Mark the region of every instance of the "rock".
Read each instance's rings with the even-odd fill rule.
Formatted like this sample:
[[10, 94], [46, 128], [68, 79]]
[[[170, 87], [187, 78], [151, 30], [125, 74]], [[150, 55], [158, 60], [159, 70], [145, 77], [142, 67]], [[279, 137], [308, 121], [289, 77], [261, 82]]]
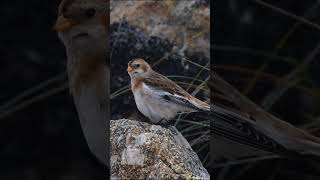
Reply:
[[182, 52], [187, 49], [191, 52], [194, 51], [199, 51], [205, 54], [206, 57], [210, 58], [210, 12], [209, 1], [200, 0], [178, 1], [167, 0], [159, 1], [154, 0], [142, 1], [123, 1], [111, 0], [110, 3], [111, 10], [110, 15], [111, 24], [125, 20], [130, 24], [139, 27], [146, 33], [151, 36], [163, 37], [163, 38], [175, 43]]
[[111, 179], [210, 179], [208, 172], [203, 166], [196, 153], [192, 149], [188, 143], [180, 133], [173, 127], [169, 129], [156, 125], [125, 119], [110, 121], [111, 132]]

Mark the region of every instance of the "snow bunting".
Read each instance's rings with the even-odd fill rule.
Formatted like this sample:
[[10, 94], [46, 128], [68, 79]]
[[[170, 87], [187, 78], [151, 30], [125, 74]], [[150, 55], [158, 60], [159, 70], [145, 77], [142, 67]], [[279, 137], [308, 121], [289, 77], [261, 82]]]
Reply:
[[203, 111], [210, 111], [210, 106], [206, 103], [194, 97], [187, 92], [174, 82], [166, 77], [154, 71], [148, 63], [142, 59], [134, 59], [128, 63], [128, 67], [127, 70], [131, 78], [131, 87], [137, 107], [141, 113], [150, 119], [152, 123], [165, 125], [170, 123], [173, 118], [180, 112]]
[[58, 33], [59, 37], [65, 45], [68, 59], [67, 65], [69, 82], [69, 87], [75, 103], [83, 132], [88, 145], [92, 153], [102, 162], [106, 165], [110, 165], [108, 159], [107, 130], [109, 130], [107, 123], [109, 112], [109, 108], [107, 102], [109, 92], [108, 81], [107, 51], [108, 47], [108, 30], [109, 26], [108, 17], [108, 3], [104, 0], [62, 0], [59, 7], [58, 16], [54, 28]]

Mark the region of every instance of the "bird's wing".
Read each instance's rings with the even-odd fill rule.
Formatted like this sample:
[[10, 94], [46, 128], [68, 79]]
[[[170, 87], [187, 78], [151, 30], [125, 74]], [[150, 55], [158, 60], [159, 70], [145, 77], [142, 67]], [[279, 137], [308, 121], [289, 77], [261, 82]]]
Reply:
[[[234, 88], [213, 72], [211, 72], [211, 82], [209, 85], [212, 90], [210, 94], [214, 97], [213, 102], [216, 108], [211, 108], [217, 119], [213, 124], [217, 123], [219, 125], [229, 122], [230, 125], [240, 121], [242, 125], [254, 130], [249, 133], [255, 132], [265, 136], [273, 142], [287, 149], [302, 153], [317, 155], [320, 155], [320, 142], [319, 138], [313, 136], [295, 127], [294, 126], [275, 117], [270, 114], [245, 97]], [[222, 125], [225, 132], [226, 131], [230, 131], [230, 126]], [[232, 133], [238, 132], [232, 129]], [[249, 142], [253, 142], [251, 138]]]
[[212, 157], [213, 167], [220, 167], [235, 162], [245, 162], [250, 161], [250, 159], [273, 157], [282, 154], [288, 156], [293, 153], [287, 149], [273, 139], [256, 129], [254, 125], [254, 121], [247, 113], [241, 112], [236, 105], [229, 101], [228, 97], [226, 97], [217, 94], [213, 95], [213, 105], [211, 105], [211, 110], [209, 115], [211, 120], [210, 123], [210, 127], [211, 137], [214, 149], [214, 153]]
[[248, 123], [247, 117], [242, 116], [231, 111], [225, 109], [218, 106], [211, 106], [210, 117], [212, 120], [210, 123], [211, 133], [217, 136], [223, 137], [238, 143], [267, 152], [276, 153], [283, 153], [289, 151], [278, 143], [269, 137], [254, 128], [253, 124]]
[[191, 95], [174, 82], [168, 78], [158, 73], [154, 72], [149, 76], [144, 78], [143, 79], [142, 81], [147, 85], [153, 88], [163, 91], [167, 92], [173, 95], [175, 94], [181, 96], [189, 96]]
[[191, 109], [198, 110], [203, 110], [202, 106], [204, 107], [207, 105], [209, 107], [208, 105], [193, 97], [187, 92], [173, 81], [162, 75], [155, 72], [150, 76], [142, 79], [142, 82], [146, 84], [149, 88], [153, 89], [159, 92], [158, 94], [165, 100], [173, 102]]

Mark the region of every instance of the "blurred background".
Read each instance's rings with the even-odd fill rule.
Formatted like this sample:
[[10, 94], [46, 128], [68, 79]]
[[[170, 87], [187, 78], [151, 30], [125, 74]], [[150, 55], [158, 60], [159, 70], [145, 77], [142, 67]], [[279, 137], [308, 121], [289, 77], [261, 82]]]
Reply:
[[63, 44], [59, 40], [53, 29], [59, 0], [48, 1], [36, 0], [23, 1], [13, 0], [2, 0], [0, 4], [1, 24], [0, 47], [0, 70], [1, 74], [0, 105], [0, 179], [6, 180], [23, 179], [54, 179], [102, 179], [106, 176], [106, 171], [96, 160], [89, 150], [83, 136], [73, 101], [68, 91], [65, 72], [66, 64], [66, 57]]
[[[320, 1], [316, 0], [301, 1], [297, 0], [284, 0], [276, 1], [266, 0], [262, 1], [258, 0], [227, 0], [225, 1], [214, 1], [212, 9], [213, 13], [212, 29], [213, 35], [211, 47], [213, 59], [211, 60], [213, 69], [227, 81], [256, 103], [276, 116], [299, 127], [315, 135], [320, 136], [320, 45], [320, 18], [319, 14], [320, 8]], [[214, 170], [217, 179], [319, 179], [320, 162], [301, 162], [276, 159], [278, 160], [251, 161], [234, 165], [228, 165]]]

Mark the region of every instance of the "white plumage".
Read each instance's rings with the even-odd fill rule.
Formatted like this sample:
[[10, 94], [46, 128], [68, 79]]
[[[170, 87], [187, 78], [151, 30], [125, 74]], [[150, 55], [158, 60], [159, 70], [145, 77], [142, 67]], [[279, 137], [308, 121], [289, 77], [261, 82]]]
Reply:
[[162, 75], [152, 70], [148, 63], [141, 59], [136, 59], [129, 62], [128, 67], [128, 72], [131, 78], [131, 85], [136, 104], [139, 111], [151, 120], [151, 122], [159, 124], [165, 124], [172, 120], [177, 114], [181, 112], [204, 111], [209, 111], [210, 109], [208, 104], [199, 100], [188, 93], [175, 83], [169, 79]]

